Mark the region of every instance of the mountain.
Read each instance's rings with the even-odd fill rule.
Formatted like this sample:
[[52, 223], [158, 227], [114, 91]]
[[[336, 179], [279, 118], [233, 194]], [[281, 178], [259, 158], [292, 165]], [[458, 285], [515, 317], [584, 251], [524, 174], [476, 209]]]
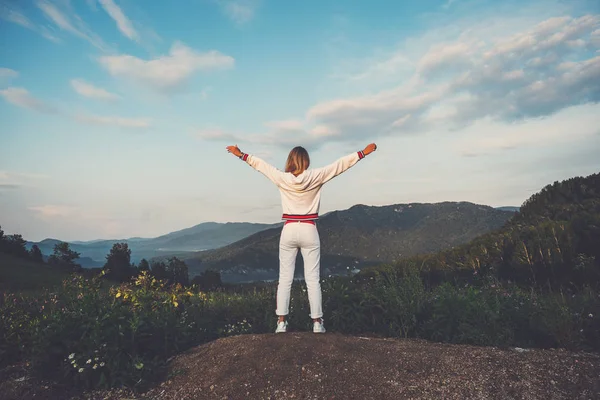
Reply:
[[548, 185], [525, 201], [517, 214], [500, 229], [478, 237], [468, 243], [436, 253], [405, 259], [392, 266], [377, 266], [362, 270], [358, 278], [392, 270], [401, 270], [413, 265], [418, 265], [422, 273], [431, 283], [463, 279], [468, 282], [478, 276], [491, 275], [497, 279], [506, 280], [526, 286], [546, 289], [563, 287], [570, 290], [577, 287], [594, 286], [600, 287], [600, 172], [586, 177], [576, 177]]
[[[466, 202], [445, 202], [433, 204], [414, 203], [383, 206], [356, 205], [347, 210], [331, 212], [319, 219], [318, 226], [322, 248], [321, 255], [322, 275], [338, 274], [372, 265], [391, 262], [418, 254], [434, 252], [464, 243], [482, 234], [501, 227], [514, 213]], [[190, 278], [207, 269], [219, 270], [224, 281], [235, 282], [276, 279], [278, 270], [278, 246], [281, 227], [259, 232], [225, 247], [182, 256], [188, 265]], [[297, 277], [302, 277], [301, 255], [295, 272]]]
[[520, 211], [520, 207], [510, 206], [503, 206], [501, 207], [496, 207], [496, 209], [504, 211], [514, 212], [518, 212]]
[[[281, 224], [233, 223], [222, 223], [208, 222], [178, 231], [173, 232], [154, 238], [137, 238], [105, 240], [81, 241], [69, 242], [71, 249], [80, 253], [81, 257], [78, 262], [84, 267], [95, 267], [103, 265], [106, 257], [114, 243], [127, 242], [132, 252], [132, 262], [138, 263], [141, 258], [149, 259], [162, 254], [179, 255], [202, 250], [218, 248], [237, 241], [262, 230], [281, 226]], [[28, 250], [36, 243], [45, 256], [52, 254], [55, 245], [62, 241], [54, 239], [46, 239], [39, 242], [27, 242]]]

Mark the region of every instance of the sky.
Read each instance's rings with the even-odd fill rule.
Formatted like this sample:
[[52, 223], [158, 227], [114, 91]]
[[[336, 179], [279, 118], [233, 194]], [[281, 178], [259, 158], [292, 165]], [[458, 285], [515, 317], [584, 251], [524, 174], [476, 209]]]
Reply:
[[554, 181], [600, 172], [600, 3], [596, 0], [485, 1], [481, 0], [366, 1], [174, 0], [169, 2], [122, 0], [0, 0], [0, 224], [6, 233], [19, 233], [29, 240], [47, 239], [82, 240], [156, 236], [209, 221], [277, 223], [281, 218], [279, 190], [263, 176], [224, 149], [234, 144], [282, 169], [289, 150], [297, 144], [309, 149], [312, 167], [324, 166], [375, 141], [378, 150], [324, 186], [320, 213], [348, 208], [356, 204], [374, 205], [463, 201], [494, 206], [520, 206], [528, 197]]

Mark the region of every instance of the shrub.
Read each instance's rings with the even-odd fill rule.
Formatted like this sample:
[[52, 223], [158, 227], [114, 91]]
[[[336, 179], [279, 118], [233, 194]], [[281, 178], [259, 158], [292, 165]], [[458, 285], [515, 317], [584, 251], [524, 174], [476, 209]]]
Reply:
[[414, 267], [399, 273], [391, 270], [374, 278], [374, 283], [366, 295], [367, 306], [372, 316], [371, 320], [374, 328], [388, 336], [405, 337], [414, 336], [419, 321], [419, 317], [426, 299], [426, 295], [423, 283], [419, 276], [419, 272]]
[[497, 293], [486, 291], [472, 287], [460, 289], [446, 283], [435, 289], [429, 303], [429, 318], [423, 325], [423, 335], [437, 341], [482, 345], [492, 345], [496, 346], [505, 345], [513, 341], [514, 326], [506, 311], [509, 306], [505, 302]]
[[[5, 293], [0, 300], [0, 358], [4, 364], [27, 359], [37, 372], [47, 377], [84, 387], [109, 387], [125, 385], [134, 388], [142, 388], [164, 375], [167, 359], [187, 348], [224, 336], [252, 333], [272, 333], [276, 321], [275, 308], [276, 284], [264, 284], [232, 291], [200, 292], [196, 286], [186, 288], [179, 284], [169, 285], [144, 271], [131, 282], [105, 288], [101, 278], [86, 279], [79, 275], [68, 278], [56, 292], [45, 291], [34, 298]], [[410, 269], [400, 273], [391, 269], [381, 269], [379, 273], [359, 282], [354, 282], [348, 277], [327, 278], [322, 281], [324, 316], [329, 331], [345, 333], [368, 333], [396, 337], [416, 337], [445, 342], [481, 345], [559, 347], [575, 349], [600, 350], [600, 296], [589, 286], [578, 292], [535, 292], [487, 279], [479, 279], [478, 286], [445, 284], [426, 291], [416, 269]], [[291, 330], [309, 330], [311, 326], [309, 313], [310, 309], [304, 282], [293, 284], [289, 319]]]

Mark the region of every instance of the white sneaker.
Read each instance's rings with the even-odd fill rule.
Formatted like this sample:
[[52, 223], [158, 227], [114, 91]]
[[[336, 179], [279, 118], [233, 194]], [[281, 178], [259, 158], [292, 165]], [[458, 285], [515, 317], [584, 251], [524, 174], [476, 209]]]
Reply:
[[286, 321], [280, 322], [282, 321], [278, 322], [277, 327], [275, 333], [283, 333], [287, 332], [287, 328], [288, 322]]
[[319, 321], [315, 321], [313, 324], [313, 333], [325, 333], [326, 331], [326, 330], [323, 323], [323, 319], [321, 317], [320, 323]]

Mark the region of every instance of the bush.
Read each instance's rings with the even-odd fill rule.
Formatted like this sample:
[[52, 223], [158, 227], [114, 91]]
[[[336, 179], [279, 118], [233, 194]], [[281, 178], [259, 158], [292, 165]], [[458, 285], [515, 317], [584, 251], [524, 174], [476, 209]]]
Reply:
[[[276, 320], [275, 309], [276, 284], [261, 284], [253, 289], [247, 285], [239, 291], [200, 292], [197, 287], [185, 288], [179, 284], [169, 285], [144, 271], [131, 282], [107, 288], [102, 286], [101, 278], [85, 279], [77, 274], [63, 282], [63, 286], [54, 293], [46, 291], [33, 298], [4, 293], [0, 305], [0, 358], [4, 364], [27, 359], [36, 371], [43, 376], [83, 387], [111, 387], [124, 385], [134, 388], [142, 388], [163, 376], [168, 358], [187, 348], [221, 337], [240, 334], [273, 332]], [[430, 290], [425, 289], [416, 269], [401, 272], [383, 269], [377, 274], [358, 284], [348, 277], [329, 278], [322, 281], [324, 316], [329, 331], [345, 333], [366, 333], [394, 337], [416, 337], [444, 342], [499, 346], [544, 347], [560, 347], [600, 351], [600, 296], [589, 287], [574, 293], [538, 293], [484, 279], [477, 286], [444, 284]], [[305, 283], [293, 284], [289, 319], [291, 330], [310, 330], [311, 324]]]
[[[364, 295], [358, 289], [348, 278], [339, 277], [326, 279], [322, 282], [323, 304], [324, 318], [327, 329], [333, 332], [356, 333], [364, 332], [365, 328], [371, 325], [367, 308], [367, 301]], [[312, 329], [312, 325], [311, 320], [304, 319], [306, 316], [302, 315], [304, 324]], [[304, 300], [306, 302], [306, 310], [303, 314], [308, 315], [309, 310], [307, 300]], [[302, 296], [305, 299], [307, 296], [304, 292]]]
[[[126, 284], [106, 290], [101, 289], [101, 282], [97, 278], [89, 280], [76, 276], [65, 282], [58, 294], [45, 293], [39, 300], [31, 299], [17, 307], [10, 304], [13, 297], [7, 298], [2, 310], [3, 324], [12, 326], [1, 340], [0, 349], [10, 348], [15, 342], [22, 341], [27, 344], [17, 352], [30, 358], [34, 370], [46, 375], [86, 387], [97, 387], [126, 385], [134, 388], [156, 379], [162, 372], [168, 358], [187, 347], [206, 340], [205, 330], [195, 324], [193, 319], [189, 318], [188, 308], [201, 313], [208, 297], [203, 293], [194, 293], [178, 285], [167, 287], [144, 272], [131, 284]], [[22, 316], [27, 311], [31, 322], [25, 326]], [[10, 354], [13, 360], [20, 354]]]
[[405, 337], [414, 336], [426, 297], [425, 289], [416, 269], [412, 268], [399, 273], [391, 270], [374, 278], [374, 283], [366, 295], [367, 305], [372, 316], [372, 323], [374, 328], [388, 336]]
[[437, 341], [482, 345], [492, 345], [497, 346], [506, 345], [513, 342], [514, 336], [514, 322], [507, 311], [511, 307], [496, 293], [471, 287], [459, 289], [449, 284], [443, 284], [433, 292], [433, 296], [429, 301], [429, 318], [423, 324], [423, 335]]

